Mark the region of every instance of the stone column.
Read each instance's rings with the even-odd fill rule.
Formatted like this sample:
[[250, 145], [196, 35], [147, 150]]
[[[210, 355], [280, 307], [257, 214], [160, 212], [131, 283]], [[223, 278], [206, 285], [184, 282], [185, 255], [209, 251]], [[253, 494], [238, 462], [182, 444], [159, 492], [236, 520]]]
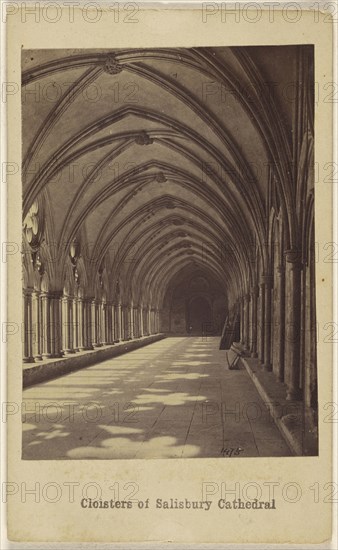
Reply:
[[251, 351], [251, 357], [256, 358], [258, 357], [257, 350], [257, 318], [258, 320], [257, 313], [257, 304], [258, 300], [259, 290], [258, 286], [251, 287]]
[[151, 312], [151, 334], [154, 334], [155, 332], [154, 320], [155, 316], [154, 314], [154, 310], [152, 307]]
[[148, 335], [148, 337], [151, 333], [150, 319], [150, 315], [151, 309], [150, 311], [150, 306], [147, 306], [146, 313], [146, 335]]
[[46, 292], [41, 293], [42, 315], [42, 359], [48, 359], [52, 357], [51, 350], [50, 325], [50, 295]]
[[97, 301], [96, 304], [96, 315], [97, 335], [97, 346], [95, 347], [101, 347], [102, 345], [103, 334], [102, 329], [102, 313], [103, 309], [101, 301]]
[[96, 316], [95, 314], [96, 330], [96, 347], [101, 347], [102, 345], [102, 337], [103, 339], [102, 330], [102, 304], [100, 301], [96, 301], [95, 306], [95, 310]]
[[118, 316], [117, 306], [118, 305], [114, 304], [113, 309], [114, 313], [113, 317], [114, 335], [114, 342], [115, 344], [118, 340], [118, 331], [117, 314]]
[[33, 290], [32, 295], [32, 327], [33, 331], [32, 346], [32, 354], [36, 362], [42, 360], [41, 351], [41, 338], [40, 331], [41, 333], [40, 310], [40, 297], [39, 292]]
[[55, 337], [56, 339], [55, 330], [55, 315], [54, 298], [54, 294], [50, 293], [49, 294], [49, 330], [50, 352], [52, 358], [56, 357], [56, 344]]
[[80, 351], [83, 351], [88, 349], [88, 335], [87, 330], [88, 320], [87, 305], [87, 301], [85, 298], [81, 298], [82, 304], [82, 349], [80, 346]]
[[279, 297], [277, 305], [277, 311], [278, 335], [277, 350], [278, 354], [277, 361], [277, 366], [276, 375], [279, 381], [284, 381], [284, 364], [285, 342], [285, 267], [281, 265], [277, 267], [278, 284], [279, 292]]
[[61, 305], [61, 301], [62, 292], [55, 292], [50, 295], [50, 328], [51, 350], [51, 355], [56, 358], [62, 356], [62, 337], [61, 332], [62, 324]]
[[113, 344], [115, 340], [115, 308], [114, 304], [110, 304], [110, 343]]
[[98, 331], [97, 316], [97, 312], [96, 301], [94, 298], [91, 303], [91, 339], [92, 345], [94, 348], [99, 346], [98, 337]]
[[242, 303], [242, 298], [240, 298], [239, 301], [239, 310], [240, 328], [240, 343], [242, 343], [243, 339], [243, 320]]
[[150, 335], [150, 309], [147, 305], [146, 312], [146, 335]]
[[124, 341], [126, 337], [126, 325], [125, 307], [122, 303], [121, 306], [121, 340]]
[[68, 343], [68, 298], [64, 295], [61, 300], [62, 323], [61, 331], [62, 335], [62, 352], [66, 354], [69, 352]]
[[133, 311], [134, 319], [134, 337], [137, 338], [139, 337], [139, 321], [138, 308], [134, 307]]
[[24, 363], [28, 363], [32, 361], [30, 361], [28, 341], [27, 334], [28, 314], [27, 297], [25, 289], [23, 289], [22, 302], [22, 320], [23, 318], [22, 325], [22, 338], [21, 336], [22, 342], [22, 359]]
[[121, 303], [120, 318], [120, 327], [121, 341], [125, 340], [124, 339], [125, 329], [124, 323], [125, 325], [124, 311], [124, 307]]
[[103, 345], [107, 345], [107, 336], [106, 331], [107, 327], [106, 320], [106, 315], [107, 307], [105, 302], [100, 303], [100, 312], [101, 324], [100, 322], [101, 328], [101, 344]]
[[259, 360], [260, 358], [261, 363], [264, 363], [264, 353], [265, 331], [265, 284], [262, 280], [259, 286], [260, 286], [260, 336], [259, 334], [260, 340], [260, 355]]
[[85, 349], [84, 320], [84, 301], [82, 297], [78, 297], [77, 300], [77, 311], [78, 333], [78, 347], [79, 351], [83, 351]]
[[68, 329], [69, 337], [69, 347], [71, 351], [71, 353], [75, 353], [74, 346], [74, 312], [73, 307], [74, 303], [72, 297], [68, 297], [68, 321], [69, 331]]
[[285, 365], [287, 369], [287, 373], [286, 381], [288, 386], [286, 400], [295, 400], [299, 399], [301, 395], [300, 386], [300, 356], [301, 302], [301, 272], [302, 266], [299, 255], [298, 250], [289, 250], [285, 252], [286, 260], [286, 265], [285, 312]]
[[120, 302], [116, 307], [116, 341], [119, 342], [122, 340], [122, 308]]
[[129, 339], [133, 339], [134, 337], [134, 328], [133, 309], [133, 305], [129, 305], [127, 309], [128, 315], [128, 329], [127, 338]]
[[73, 342], [73, 329], [72, 306], [72, 299], [68, 296], [62, 297], [62, 331], [63, 353], [66, 355], [74, 353]]
[[250, 349], [250, 318], [249, 314], [250, 300], [250, 295], [248, 292], [244, 297], [244, 314], [245, 312], [244, 319], [245, 323], [244, 340], [245, 345], [246, 349]]
[[92, 337], [93, 335], [93, 326], [95, 323], [95, 316], [93, 319], [93, 308], [92, 301], [93, 303], [93, 298], [88, 298], [86, 302], [87, 304], [87, 309], [86, 307], [87, 315], [87, 344], [90, 350], [94, 349]]
[[78, 336], [79, 329], [78, 310], [78, 299], [79, 298], [75, 297], [72, 300], [72, 306], [71, 304], [73, 318], [72, 319], [73, 341], [73, 349], [74, 353], [79, 351]]
[[139, 333], [139, 337], [143, 337], [144, 336], [143, 321], [143, 307], [141, 304], [139, 307], [139, 324], [140, 328]]
[[155, 334], [159, 333], [158, 332], [158, 311], [156, 308], [154, 311], [154, 326]]
[[135, 307], [133, 307], [133, 328], [134, 338], [137, 338], [138, 336], [138, 324], [137, 315], [137, 311]]
[[23, 333], [22, 337], [23, 347], [23, 362], [27, 363], [34, 362], [33, 349], [33, 337], [32, 314], [32, 300], [31, 291], [25, 289], [23, 296], [23, 320], [24, 318], [23, 327]]
[[112, 311], [111, 304], [107, 302], [106, 301], [105, 308], [105, 332], [106, 336], [105, 339], [106, 345], [111, 345], [113, 342], [112, 333], [113, 335], [112, 326]]
[[115, 328], [115, 316], [114, 305], [111, 303], [108, 304], [109, 316], [109, 341], [110, 345], [113, 345], [114, 344], [115, 336], [115, 332], [114, 334]]
[[130, 325], [129, 312], [129, 308], [126, 304], [123, 309], [124, 313], [124, 340], [129, 340], [130, 338]]
[[265, 275], [263, 277], [265, 285], [265, 297], [264, 320], [264, 361], [263, 366], [264, 370], [268, 371], [272, 371], [271, 352], [271, 336], [272, 316], [271, 299], [272, 283], [272, 279], [271, 275]]
[[62, 301], [63, 293], [61, 290], [58, 294], [57, 302], [56, 306], [57, 314], [59, 320], [58, 327], [58, 357], [62, 357], [63, 353], [62, 352]]
[[243, 345], [245, 345], [245, 332], [246, 328], [245, 323], [245, 300], [244, 295], [240, 300], [240, 315], [241, 343]]
[[92, 298], [84, 298], [83, 301], [83, 350], [89, 350], [93, 349], [92, 344], [92, 331], [91, 316]]

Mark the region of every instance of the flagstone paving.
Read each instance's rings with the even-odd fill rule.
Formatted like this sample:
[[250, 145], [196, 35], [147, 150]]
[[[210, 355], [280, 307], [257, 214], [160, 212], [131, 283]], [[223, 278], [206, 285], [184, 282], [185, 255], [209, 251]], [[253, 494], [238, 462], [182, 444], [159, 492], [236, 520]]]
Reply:
[[225, 350], [218, 350], [219, 338], [187, 337], [172, 337], [64, 376], [23, 390], [23, 459], [90, 459], [188, 458], [201, 457], [228, 458], [270, 456], [290, 456], [291, 452], [269, 414], [252, 381], [244, 368], [233, 370], [226, 369]]

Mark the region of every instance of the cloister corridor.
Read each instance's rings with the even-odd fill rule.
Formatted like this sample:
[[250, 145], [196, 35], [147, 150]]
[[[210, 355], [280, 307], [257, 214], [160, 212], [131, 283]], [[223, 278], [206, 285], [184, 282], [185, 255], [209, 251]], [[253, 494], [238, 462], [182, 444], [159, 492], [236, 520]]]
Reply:
[[[24, 402], [29, 405], [24, 413], [23, 458], [55, 459], [126, 458], [287, 456], [319, 456], [316, 285], [319, 275], [316, 249], [314, 135], [314, 47], [310, 44], [267, 47], [232, 47], [92, 49], [22, 49], [22, 309], [17, 311], [22, 328], [22, 378]], [[241, 370], [226, 369], [226, 351], [236, 344], [241, 348]], [[297, 86], [294, 99], [284, 95], [291, 82]], [[92, 101], [93, 89], [100, 91]]]
[[112, 459], [222, 457], [289, 456], [291, 452], [274, 423], [243, 365], [237, 370], [227, 370], [224, 350], [219, 350], [219, 337], [188, 336], [167, 338], [136, 350], [27, 389], [23, 390], [23, 459]]

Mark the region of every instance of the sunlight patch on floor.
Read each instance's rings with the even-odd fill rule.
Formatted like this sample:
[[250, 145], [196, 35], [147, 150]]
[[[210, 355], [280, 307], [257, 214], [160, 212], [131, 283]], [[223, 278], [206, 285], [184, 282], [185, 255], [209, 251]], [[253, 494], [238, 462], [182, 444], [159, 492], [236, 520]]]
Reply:
[[177, 458], [181, 457], [183, 453], [191, 457], [198, 456], [200, 447], [192, 445], [187, 446], [181, 445], [177, 445], [176, 437], [166, 436], [155, 437], [148, 441], [140, 442], [130, 442], [129, 439], [120, 437], [108, 439], [102, 441], [102, 447], [98, 448], [89, 446], [85, 447], [80, 447], [70, 450], [66, 455], [72, 459], [97, 458], [103, 459], [118, 458]]

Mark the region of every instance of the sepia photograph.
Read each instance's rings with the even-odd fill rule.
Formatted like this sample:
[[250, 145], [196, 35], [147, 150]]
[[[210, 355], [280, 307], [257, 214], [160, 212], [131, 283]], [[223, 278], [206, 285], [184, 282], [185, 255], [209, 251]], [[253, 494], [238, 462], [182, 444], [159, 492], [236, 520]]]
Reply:
[[318, 412], [316, 298], [316, 262], [314, 170], [314, 46], [310, 44], [97, 49], [47, 48], [21, 50], [22, 164], [22, 251], [23, 321], [22, 460], [153, 459], [279, 457], [318, 456]]
[[333, 14], [317, 5], [204, 2], [200, 5], [91, 2], [82, 4], [37, 1], [33, 4], [5, 2], [2, 14], [6, 21], [6, 74], [2, 89], [7, 135], [2, 173], [6, 232], [2, 240], [2, 271], [6, 272], [5, 316], [1, 331], [7, 369], [2, 369], [2, 428], [6, 433], [2, 502], [5, 509], [5, 548], [66, 548], [67, 544], [158, 548], [190, 546], [231, 549], [250, 544], [309, 548], [316, 544], [327, 550], [336, 548], [336, 459], [337, 397], [335, 392], [334, 347], [337, 337], [335, 293], [337, 174], [334, 152], [334, 113], [337, 86], [333, 73], [334, 43]]

